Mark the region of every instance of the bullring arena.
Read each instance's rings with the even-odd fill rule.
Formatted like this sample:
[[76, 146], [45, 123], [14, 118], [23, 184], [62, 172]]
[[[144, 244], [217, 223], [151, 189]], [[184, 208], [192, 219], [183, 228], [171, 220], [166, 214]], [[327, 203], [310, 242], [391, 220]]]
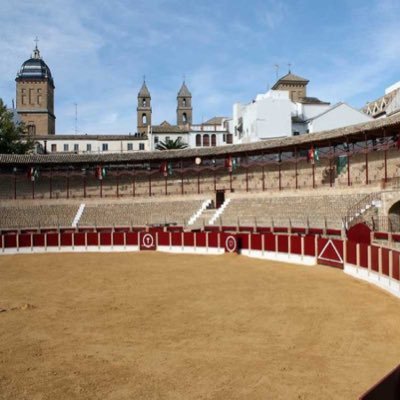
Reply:
[[[362, 125], [279, 140], [214, 148], [112, 155], [0, 155], [1, 237], [0, 280], [0, 399], [140, 398], [209, 399], [345, 399], [358, 398], [400, 363], [400, 317], [398, 311], [400, 293], [399, 156], [400, 117], [391, 117]], [[307, 160], [310, 149], [318, 149], [319, 159]], [[361, 398], [373, 399], [373, 390]]]

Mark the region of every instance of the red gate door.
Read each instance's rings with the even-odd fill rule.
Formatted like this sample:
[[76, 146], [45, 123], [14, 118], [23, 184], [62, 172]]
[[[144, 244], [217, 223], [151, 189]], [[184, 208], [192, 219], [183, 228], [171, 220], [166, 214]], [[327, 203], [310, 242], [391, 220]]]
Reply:
[[318, 238], [317, 246], [318, 248], [318, 252], [317, 263], [324, 265], [331, 266], [343, 269], [344, 264], [343, 257], [343, 241], [334, 239]]

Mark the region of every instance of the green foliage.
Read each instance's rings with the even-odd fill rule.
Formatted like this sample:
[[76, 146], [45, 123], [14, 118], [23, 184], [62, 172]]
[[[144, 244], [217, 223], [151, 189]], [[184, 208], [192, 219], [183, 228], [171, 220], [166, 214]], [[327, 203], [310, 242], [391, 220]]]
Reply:
[[156, 147], [157, 150], [171, 150], [184, 149], [188, 147], [189, 146], [185, 143], [179, 138], [175, 139], [177, 140], [173, 140], [169, 139], [164, 142], [162, 141], [159, 142]]
[[13, 120], [13, 116], [12, 112], [8, 111], [6, 106], [0, 98], [0, 154], [25, 154], [33, 148], [34, 144], [31, 138], [24, 134], [24, 124], [15, 124]]

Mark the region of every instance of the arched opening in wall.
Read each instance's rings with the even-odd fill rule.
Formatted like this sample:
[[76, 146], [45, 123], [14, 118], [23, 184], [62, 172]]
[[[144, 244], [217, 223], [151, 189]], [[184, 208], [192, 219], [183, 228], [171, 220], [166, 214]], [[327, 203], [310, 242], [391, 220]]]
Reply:
[[183, 123], [187, 123], [187, 114], [185, 113], [183, 113], [182, 117]]
[[216, 134], [212, 134], [211, 137], [211, 146], [216, 146]]
[[393, 232], [397, 232], [400, 231], [400, 201], [395, 202], [390, 208], [388, 213], [389, 225], [388, 229]]
[[142, 101], [142, 105], [144, 108], [147, 104], [147, 102], [145, 98], [143, 98]]
[[209, 147], [210, 145], [210, 139], [208, 134], [205, 134], [203, 137], [203, 147]]
[[147, 124], [147, 115], [146, 114], [142, 114], [142, 124]]
[[35, 135], [36, 133], [36, 126], [33, 124], [29, 124], [27, 127], [28, 136], [29, 135]]
[[182, 104], [185, 108], [186, 104], [186, 101], [185, 97], [182, 101]]
[[198, 134], [196, 136], [196, 147], [201, 147], [201, 136], [202, 135]]

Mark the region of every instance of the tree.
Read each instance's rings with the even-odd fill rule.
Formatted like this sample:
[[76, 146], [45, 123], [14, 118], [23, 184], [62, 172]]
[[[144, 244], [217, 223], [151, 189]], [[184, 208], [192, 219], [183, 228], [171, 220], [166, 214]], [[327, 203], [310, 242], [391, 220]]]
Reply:
[[25, 126], [21, 123], [15, 123], [13, 120], [13, 113], [7, 110], [6, 106], [0, 98], [0, 154], [25, 154], [33, 148], [34, 144], [32, 140], [29, 136], [25, 135]]
[[181, 138], [178, 137], [176, 140], [167, 139], [165, 142], [161, 141], [157, 144], [156, 149], [159, 150], [173, 150], [184, 149], [188, 147], [187, 143], [182, 142]]

